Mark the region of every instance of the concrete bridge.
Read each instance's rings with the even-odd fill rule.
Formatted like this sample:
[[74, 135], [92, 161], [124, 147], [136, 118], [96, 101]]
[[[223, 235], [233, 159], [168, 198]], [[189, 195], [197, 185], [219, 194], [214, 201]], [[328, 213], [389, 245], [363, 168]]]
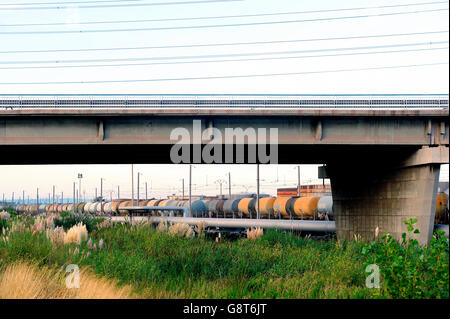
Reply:
[[184, 127], [193, 135], [193, 120], [200, 120], [202, 130], [212, 130], [209, 139], [201, 141], [206, 145], [214, 136], [213, 127], [223, 132], [227, 128], [278, 128], [278, 163], [326, 164], [332, 187], [337, 233], [340, 238], [352, 238], [356, 235], [372, 239], [378, 226], [381, 234], [387, 231], [397, 238], [407, 229], [402, 220], [414, 217], [418, 219], [419, 241], [427, 243], [432, 234], [435, 201], [440, 165], [449, 162], [449, 110], [448, 95], [204, 95], [25, 95], [0, 95], [0, 164], [113, 163], [170, 163], [170, 149], [176, 141], [170, 139], [170, 132], [177, 127]]

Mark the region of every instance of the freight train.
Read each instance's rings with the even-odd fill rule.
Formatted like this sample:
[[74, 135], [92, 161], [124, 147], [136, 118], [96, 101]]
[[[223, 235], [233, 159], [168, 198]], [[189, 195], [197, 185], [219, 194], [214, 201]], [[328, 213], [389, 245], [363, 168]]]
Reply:
[[[155, 199], [134, 201], [134, 205], [131, 200], [115, 200], [108, 202], [87, 202], [60, 204], [22, 205], [16, 205], [11, 207], [18, 212], [34, 214], [47, 212], [56, 213], [60, 213], [68, 211], [73, 211], [86, 214], [98, 214], [102, 213], [114, 216], [126, 215], [129, 213], [124, 208], [133, 206], [145, 206], [171, 208], [181, 208], [172, 210], [171, 216], [179, 216], [183, 208], [187, 209], [191, 208], [191, 215], [194, 217], [257, 218], [258, 205], [256, 197], [244, 197], [242, 198], [227, 199], [193, 200], [189, 204], [189, 200]], [[259, 204], [260, 218], [299, 219], [332, 219], [332, 201], [331, 196], [318, 197], [314, 196], [301, 197], [287, 196], [276, 197], [267, 196], [259, 198]], [[155, 210], [151, 211], [151, 215], [159, 215], [168, 214], [167, 208], [164, 210]], [[135, 210], [135, 214], [143, 214], [143, 210]]]
[[[116, 216], [125, 216], [129, 212], [123, 208], [134, 206], [148, 206], [165, 208], [162, 210], [153, 209], [150, 214], [154, 216], [168, 215], [173, 216], [183, 216], [183, 210], [191, 208], [191, 217], [229, 218], [257, 218], [258, 204], [257, 200], [254, 196], [230, 199], [192, 200], [190, 205], [189, 200], [155, 199], [134, 201], [134, 205], [131, 200], [115, 200], [108, 202], [83, 202], [71, 204], [14, 205], [13, 209], [20, 213], [28, 213], [33, 214], [49, 212], [59, 213], [73, 211], [85, 214], [102, 214]], [[267, 196], [259, 198], [259, 205], [260, 219], [293, 219], [316, 220], [334, 220], [332, 196], [307, 196], [303, 197], [293, 196], [282, 196], [276, 197]], [[439, 192], [436, 201], [435, 224], [449, 224], [449, 213], [448, 204], [449, 196], [445, 193]], [[143, 214], [144, 210], [137, 209], [133, 211], [139, 215]]]

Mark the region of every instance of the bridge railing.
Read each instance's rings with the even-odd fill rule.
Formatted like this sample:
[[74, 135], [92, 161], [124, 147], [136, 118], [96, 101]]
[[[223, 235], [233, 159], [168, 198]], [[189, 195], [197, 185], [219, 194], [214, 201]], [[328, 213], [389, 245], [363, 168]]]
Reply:
[[20, 109], [37, 108], [306, 108], [339, 109], [347, 108], [354, 109], [400, 109], [407, 108], [448, 109], [449, 105], [448, 95], [0, 95], [0, 108], [16, 108]]

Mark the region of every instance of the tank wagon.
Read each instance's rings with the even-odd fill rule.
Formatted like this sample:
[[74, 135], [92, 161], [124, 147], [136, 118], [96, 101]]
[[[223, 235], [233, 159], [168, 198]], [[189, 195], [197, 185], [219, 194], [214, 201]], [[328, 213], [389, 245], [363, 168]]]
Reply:
[[[125, 216], [130, 213], [123, 208], [132, 206], [172, 207], [189, 208], [191, 204], [191, 217], [237, 218], [257, 218], [258, 205], [261, 219], [295, 219], [314, 220], [319, 219], [334, 220], [333, 207], [333, 201], [331, 196], [306, 196], [302, 197], [294, 196], [280, 196], [276, 197], [264, 196], [258, 200], [254, 197], [248, 197], [228, 199], [193, 200], [190, 205], [188, 200], [155, 199], [135, 201], [134, 206], [131, 200], [116, 200], [109, 202], [92, 202], [69, 204], [11, 205], [7, 206], [20, 213], [36, 214], [41, 213], [61, 213], [69, 211], [86, 214], [99, 214], [103, 208], [103, 214], [117, 216]], [[441, 192], [437, 194], [435, 224], [449, 224], [449, 198], [448, 194]], [[155, 216], [183, 216], [183, 210], [154, 210], [149, 212], [144, 210], [135, 210], [135, 214], [149, 214]]]

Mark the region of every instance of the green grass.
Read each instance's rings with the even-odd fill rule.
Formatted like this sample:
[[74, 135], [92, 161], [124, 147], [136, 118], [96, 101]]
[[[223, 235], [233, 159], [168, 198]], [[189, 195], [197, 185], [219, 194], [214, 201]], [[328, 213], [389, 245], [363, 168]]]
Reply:
[[[186, 238], [174, 237], [147, 226], [131, 226], [124, 224], [92, 231], [89, 235], [97, 245], [100, 239], [104, 240], [103, 250], [88, 249], [84, 242], [79, 249], [85, 256], [88, 250], [91, 256], [82, 258], [73, 254], [74, 244], [54, 247], [43, 233], [32, 234], [28, 232], [10, 234], [8, 242], [0, 241], [0, 264], [20, 260], [34, 260], [43, 265], [61, 267], [71, 263], [91, 267], [96, 273], [119, 280], [121, 284], [130, 284], [142, 297], [183, 298], [448, 298], [449, 289], [448, 268], [448, 240], [440, 239], [429, 248], [414, 247], [405, 252], [406, 263], [401, 270], [408, 273], [399, 279], [392, 275], [391, 259], [403, 253], [395, 243], [381, 241], [370, 244], [354, 241], [341, 242], [336, 240], [320, 241], [297, 237], [292, 234], [280, 231], [268, 231], [261, 237], [255, 240], [242, 239], [217, 243], [204, 237]], [[365, 265], [375, 262], [380, 265], [382, 288], [369, 290], [365, 285], [366, 276]], [[399, 280], [414, 279], [414, 288], [417, 293], [412, 295]], [[389, 257], [384, 259], [380, 257], [385, 255]], [[447, 269], [447, 276], [442, 272]]]

